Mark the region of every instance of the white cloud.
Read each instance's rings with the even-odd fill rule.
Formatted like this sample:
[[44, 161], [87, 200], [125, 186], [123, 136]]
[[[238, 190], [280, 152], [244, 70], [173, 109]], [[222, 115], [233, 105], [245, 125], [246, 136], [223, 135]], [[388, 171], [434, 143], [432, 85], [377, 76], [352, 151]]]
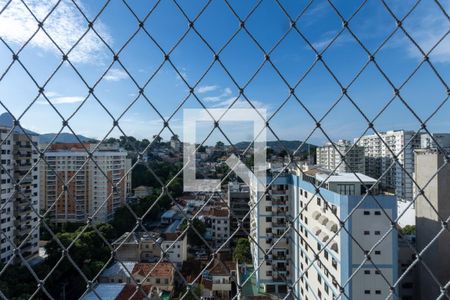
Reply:
[[[60, 96], [52, 97], [49, 95], [59, 95], [59, 94], [51, 92], [50, 92], [45, 93], [45, 94], [53, 105], [68, 104], [80, 103], [80, 102], [84, 101], [85, 97], [81, 96]], [[45, 105], [49, 105], [48, 101], [44, 99], [42, 100], [37, 101], [37, 103]]]
[[45, 95], [50, 98], [60, 96], [60, 94], [56, 92], [50, 91], [46, 92], [45, 91]]
[[[232, 108], [253, 108], [249, 103], [247, 100], [241, 98], [237, 99], [239, 97], [230, 97], [214, 105], [215, 108], [229, 108], [232, 103], [233, 103]], [[249, 100], [256, 109], [265, 109], [269, 112], [269, 106], [259, 101], [250, 99]]]
[[[75, 6], [68, 0], [62, 0], [44, 23], [44, 28], [60, 48], [66, 53], [68, 52], [84, 33], [88, 27], [86, 21]], [[29, 39], [38, 28], [37, 22], [20, 0], [12, 0], [0, 16], [0, 34], [7, 42], [22, 45]], [[91, 29], [70, 53], [68, 57], [72, 62], [89, 63], [94, 63], [98, 64], [101, 59], [105, 57], [106, 49], [103, 43]], [[30, 9], [36, 16], [40, 20], [44, 19], [51, 10], [58, 2], [58, 0], [27, 0], [27, 4]], [[51, 53], [58, 55], [62, 55], [61, 53], [41, 29], [40, 29], [30, 42], [30, 45]], [[96, 30], [108, 44], [111, 44], [112, 40], [103, 23], [96, 21], [94, 27]], [[4, 8], [8, 0], [0, 0], [0, 7]], [[77, 4], [84, 8], [81, 3], [77, 0]]]
[[197, 88], [197, 92], [200, 93], [206, 93], [214, 91], [218, 89], [219, 87], [216, 85], [204, 85], [206, 86], [201, 86]]
[[227, 98], [232, 95], [232, 91], [230, 88], [226, 87], [227, 88], [224, 88], [221, 94], [214, 96], [208, 96], [203, 98], [204, 101], [207, 102], [211, 102], [213, 103], [222, 101], [226, 98]]
[[[428, 52], [448, 31], [448, 19], [440, 9], [436, 6], [426, 6], [422, 5], [419, 9], [424, 13], [419, 15], [414, 15], [407, 25], [405, 25], [406, 29], [412, 37], [418, 44], [424, 52]], [[431, 52], [430, 57], [433, 62], [450, 63], [450, 37], [448, 36], [443, 40], [442, 40], [436, 48]], [[404, 41], [404, 45], [408, 45], [408, 53], [413, 57], [418, 57], [423, 58], [416, 46], [414, 45], [408, 40], [408, 42]], [[443, 2], [444, 9], [448, 12], [450, 9], [450, 2], [446, 6]]]
[[106, 74], [104, 77], [105, 80], [110, 81], [119, 81], [128, 78], [128, 75], [124, 70], [116, 68], [111, 68]]

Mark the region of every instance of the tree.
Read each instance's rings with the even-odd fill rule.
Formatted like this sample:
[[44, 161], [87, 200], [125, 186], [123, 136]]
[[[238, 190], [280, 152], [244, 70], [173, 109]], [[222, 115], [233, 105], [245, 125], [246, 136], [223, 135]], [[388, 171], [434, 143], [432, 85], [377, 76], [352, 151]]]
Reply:
[[[187, 232], [188, 242], [191, 245], [203, 245], [204, 243], [200, 237], [197, 233], [198, 232], [202, 237], [206, 231], [206, 225], [201, 221], [197, 219], [194, 219], [192, 223], [192, 224], [195, 229], [189, 228]], [[187, 226], [187, 222], [185, 219], [180, 227], [180, 228], [183, 232]]]
[[252, 257], [251, 258], [250, 244], [249, 240], [246, 238], [239, 238], [237, 242], [235, 248], [233, 252], [233, 258], [239, 263], [251, 263]]
[[278, 157], [284, 157], [288, 155], [288, 152], [284, 149], [280, 151], [278, 155], [280, 156]]
[[187, 288], [184, 288], [182, 292], [180, 293], [180, 297], [181, 297], [186, 294], [184, 298], [182, 299], [189, 300], [196, 300], [201, 298], [203, 288], [199, 285], [194, 285], [187, 294], [185, 293], [187, 292]]
[[415, 235], [416, 233], [416, 229], [415, 225], [407, 225], [401, 229], [400, 232], [404, 235]]

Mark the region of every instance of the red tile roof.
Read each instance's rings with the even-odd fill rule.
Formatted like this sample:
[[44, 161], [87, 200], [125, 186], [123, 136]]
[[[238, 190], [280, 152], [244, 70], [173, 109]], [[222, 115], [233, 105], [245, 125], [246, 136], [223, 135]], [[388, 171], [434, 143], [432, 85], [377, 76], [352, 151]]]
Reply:
[[175, 271], [174, 267], [171, 263], [165, 262], [161, 262], [157, 263], [137, 263], [134, 267], [132, 272], [133, 276], [134, 274], [138, 274], [142, 276], [147, 276], [150, 272], [149, 276], [154, 277], [171, 277]]
[[115, 300], [139, 300], [148, 299], [147, 295], [150, 293], [151, 287], [150, 285], [142, 286], [141, 289], [136, 290], [136, 286], [131, 284], [127, 284], [118, 295]]

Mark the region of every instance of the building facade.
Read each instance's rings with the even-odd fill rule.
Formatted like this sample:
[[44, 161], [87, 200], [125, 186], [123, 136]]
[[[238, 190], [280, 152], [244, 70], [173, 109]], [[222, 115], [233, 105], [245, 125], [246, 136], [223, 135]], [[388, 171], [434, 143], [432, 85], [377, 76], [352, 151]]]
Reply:
[[[413, 183], [412, 179], [414, 168], [414, 150], [421, 147], [421, 137], [413, 131], [396, 130], [398, 131], [389, 131], [376, 134], [362, 136], [359, 140], [355, 139], [358, 145], [364, 147], [365, 157], [365, 174], [376, 179], [380, 178], [380, 186], [383, 190], [388, 191], [396, 195], [400, 200], [409, 201], [413, 200]], [[396, 163], [395, 155], [398, 158]]]
[[[352, 144], [350, 141], [344, 140], [340, 140], [335, 143], [327, 143], [323, 146], [316, 149], [316, 163], [330, 170], [335, 170], [338, 172], [352, 172], [365, 173], [365, 157], [364, 148], [360, 146]], [[343, 161], [341, 155], [345, 155], [345, 161]]]
[[[3, 264], [8, 261], [13, 257], [14, 246], [19, 247], [22, 256], [27, 260], [37, 256], [39, 251], [39, 233], [37, 212], [39, 211], [39, 192], [38, 188], [39, 174], [37, 166], [38, 156], [36, 148], [38, 137], [33, 135], [26, 135], [19, 131], [15, 131], [10, 134], [11, 128], [0, 128], [1, 151], [0, 157], [1, 161], [1, 205], [2, 209], [0, 215], [1, 222], [0, 227], [4, 234], [1, 238], [0, 249], [0, 259]], [[14, 261], [20, 263], [22, 262], [17, 255]]]
[[[250, 191], [247, 185], [234, 182], [230, 182], [228, 185], [228, 206], [230, 209], [230, 216], [229, 220], [230, 226], [230, 232], [232, 233], [236, 232], [232, 240], [236, 240], [240, 238], [247, 238], [250, 231], [250, 216], [246, 216], [248, 215], [250, 209], [249, 205], [250, 197]], [[238, 230], [240, 222], [242, 224], [241, 228]]]
[[93, 222], [100, 223], [111, 220], [116, 209], [124, 205], [131, 186], [131, 176], [128, 172], [131, 166], [131, 161], [127, 157], [127, 152], [116, 145], [102, 145], [92, 153], [92, 159], [88, 159], [88, 154], [85, 149], [93, 151], [96, 145], [92, 144], [53, 144], [45, 153], [45, 162], [41, 162], [40, 169], [40, 205], [42, 210], [51, 210], [50, 218], [56, 223], [77, 222], [86, 222], [89, 217], [93, 216]]
[[181, 264], [187, 260], [187, 235], [181, 236], [181, 233], [158, 233], [156, 232], [140, 233], [135, 232], [131, 233], [126, 232], [112, 244], [116, 249], [116, 259], [123, 261], [148, 262], [158, 262], [163, 255], [164, 250], [166, 254], [164, 260], [177, 264]]
[[[420, 252], [426, 248], [428, 249], [421, 256], [422, 260], [433, 274], [434, 278], [432, 277], [427, 269], [422, 263], [418, 264], [418, 278], [420, 299], [436, 299], [441, 293], [441, 286], [445, 286], [450, 281], [450, 259], [448, 259], [450, 254], [450, 233], [446, 230], [441, 231], [443, 227], [442, 222], [447, 221], [450, 216], [450, 203], [449, 199], [450, 191], [450, 166], [445, 163], [445, 155], [435, 150], [426, 149], [428, 150], [417, 150], [415, 153], [415, 180], [419, 187], [423, 188], [424, 194], [419, 194], [416, 200], [416, 248]], [[448, 289], [446, 293], [450, 293]]]
[[[262, 198], [251, 220], [251, 228], [252, 236], [259, 244], [252, 243], [251, 249], [257, 284], [266, 293], [286, 294], [289, 286], [293, 286], [293, 292], [296, 299], [331, 299], [341, 294], [341, 289], [350, 299], [385, 299], [389, 292], [389, 287], [384, 278], [392, 285], [397, 277], [397, 235], [390, 232], [381, 243], [374, 247], [377, 242], [391, 227], [390, 218], [396, 218], [397, 212], [394, 196], [374, 195], [376, 201], [371, 197], [365, 197], [365, 191], [377, 181], [364, 175], [347, 173], [333, 175], [317, 173], [309, 175], [284, 173], [276, 177], [267, 196]], [[365, 255], [374, 246], [370, 256], [373, 262], [379, 268], [374, 268], [373, 264], [364, 261]], [[345, 230], [340, 229], [340, 220], [345, 220]], [[322, 183], [320, 193], [316, 195], [316, 187]], [[272, 247], [272, 251], [268, 255], [266, 251]], [[377, 202], [382, 205], [382, 209], [378, 206]]]

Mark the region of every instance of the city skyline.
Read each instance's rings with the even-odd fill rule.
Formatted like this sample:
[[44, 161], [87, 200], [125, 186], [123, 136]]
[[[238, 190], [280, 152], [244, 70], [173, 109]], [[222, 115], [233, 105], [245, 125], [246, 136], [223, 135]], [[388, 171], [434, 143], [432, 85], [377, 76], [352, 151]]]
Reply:
[[[169, 57], [176, 70], [167, 61], [144, 90], [147, 100], [141, 96], [118, 122], [127, 135], [149, 139], [164, 127], [157, 112], [152, 109], [149, 102], [167, 119], [189, 93], [186, 83], [193, 86], [214, 59], [213, 53], [193, 30], [206, 39], [214, 51], [218, 51], [239, 28], [239, 22], [223, 1], [214, 1], [208, 5], [189, 31], [188, 22], [175, 3], [163, 1], [156, 6], [144, 24], [144, 28], [166, 52], [187, 32], [186, 36]], [[304, 39], [290, 27], [289, 20], [276, 3], [262, 2], [244, 24], [251, 36], [242, 29], [219, 56], [226, 69], [241, 87], [252, 78], [244, 93], [256, 108], [266, 108], [270, 117], [290, 94], [284, 78], [292, 87], [317, 57]], [[138, 21], [123, 3], [113, 3], [104, 10], [93, 24], [98, 33], [116, 52], [126, 44], [119, 56], [119, 61], [114, 63], [94, 91], [99, 100], [115, 119], [139, 96], [139, 89], [127, 74], [127, 70], [141, 87], [164, 60], [163, 54], [142, 29], [138, 31]], [[87, 87], [66, 62], [49, 82], [44, 93], [60, 113], [66, 118], [81, 106], [79, 111], [69, 123], [76, 133], [101, 140], [112, 127], [113, 120], [95, 99], [89, 95]], [[443, 36], [442, 40], [428, 57], [444, 82], [449, 76], [450, 39], [446, 36], [446, 17], [433, 1], [423, 1], [403, 23], [405, 29], [426, 52]], [[447, 91], [429, 66], [425, 62], [399, 93], [423, 121], [446, 99]], [[375, 56], [377, 64], [395, 85], [399, 86], [421, 61], [419, 51], [399, 29]], [[299, 100], [319, 120], [339, 97], [342, 90], [320, 61], [295, 90]], [[323, 54], [323, 60], [343, 86], [347, 86], [368, 60], [368, 56], [349, 32], [344, 31]], [[395, 21], [383, 6], [369, 1], [349, 22], [349, 28], [372, 53], [396, 27]], [[317, 51], [324, 50], [342, 28], [342, 23], [330, 4], [313, 2], [298, 21], [298, 28]], [[372, 63], [366, 69], [347, 91], [352, 100], [363, 109], [368, 118], [372, 120], [393, 95], [393, 89]], [[195, 88], [195, 95], [207, 108], [225, 108], [238, 97], [235, 107], [250, 107], [224, 69], [216, 62]], [[113, 54], [91, 30], [68, 57], [89, 86], [108, 70]], [[65, 52], [79, 39], [87, 23], [74, 4], [66, 0], [61, 2], [43, 25]], [[18, 56], [39, 85], [43, 84], [61, 61], [62, 55], [42, 32], [38, 33]], [[38, 94], [38, 88], [16, 61], [2, 79], [0, 87], [1, 101], [18, 118]], [[315, 127], [315, 122], [292, 96], [269, 122], [281, 139], [304, 140]], [[345, 96], [320, 124], [332, 139], [349, 138], [361, 135], [368, 123]], [[1, 34], [14, 51], [18, 50], [38, 27], [23, 4], [13, 0], [0, 16]], [[61, 118], [41, 95], [21, 119], [23, 127], [40, 132], [53, 132], [61, 127]], [[421, 124], [397, 97], [374, 123], [375, 130], [404, 129], [418, 130]], [[430, 131], [447, 132], [450, 125], [446, 116], [450, 110], [445, 103], [427, 124]], [[103, 5], [99, 2], [78, 1], [80, 9], [90, 18], [95, 17]], [[253, 74], [264, 61], [264, 53], [252, 39], [253, 35], [267, 53], [286, 32], [290, 32], [270, 55], [270, 63], [266, 62], [259, 73], [252, 79]], [[43, 18], [54, 2], [28, 1], [30, 8], [36, 11], [36, 17]], [[231, 1], [230, 5], [242, 19], [255, 4]], [[200, 2], [190, 5], [182, 1], [179, 6], [192, 19], [205, 4]], [[338, 3], [336, 8], [348, 18], [358, 9], [360, 3]], [[283, 3], [288, 14], [294, 19], [308, 3]], [[393, 11], [400, 18], [412, 7], [413, 1], [391, 4]], [[181, 137], [182, 110], [177, 112], [169, 122], [171, 129]], [[131, 7], [142, 20], [149, 10], [148, 5], [133, 3]], [[0, 48], [0, 56], [5, 58], [0, 70], [5, 70], [12, 54], [3, 44]], [[321, 144], [327, 140], [322, 133], [316, 131], [310, 139], [310, 143]], [[191, 95], [182, 108], [199, 108], [200, 104]], [[136, 37], [127, 45], [127, 38], [136, 32]], [[117, 128], [109, 136], [122, 135]], [[86, 120], [95, 121], [97, 126], [89, 126]], [[281, 78], [271, 64], [283, 74]], [[161, 135], [170, 136], [166, 128]], [[206, 27], [213, 21], [215, 27]], [[245, 140], [245, 136], [236, 139]]]

